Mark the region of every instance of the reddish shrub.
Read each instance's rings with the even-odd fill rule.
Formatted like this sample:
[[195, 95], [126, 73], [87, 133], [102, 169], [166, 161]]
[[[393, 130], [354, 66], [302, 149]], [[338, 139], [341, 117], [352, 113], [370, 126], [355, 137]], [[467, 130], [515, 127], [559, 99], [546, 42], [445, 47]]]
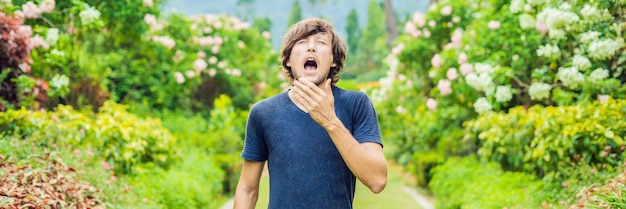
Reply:
[[50, 152], [43, 156], [31, 156], [33, 163], [26, 164], [11, 162], [0, 154], [0, 208], [104, 208], [101, 199], [103, 195], [99, 190], [92, 185], [86, 182], [77, 180], [77, 174], [75, 169], [65, 165], [60, 161], [51, 157]]

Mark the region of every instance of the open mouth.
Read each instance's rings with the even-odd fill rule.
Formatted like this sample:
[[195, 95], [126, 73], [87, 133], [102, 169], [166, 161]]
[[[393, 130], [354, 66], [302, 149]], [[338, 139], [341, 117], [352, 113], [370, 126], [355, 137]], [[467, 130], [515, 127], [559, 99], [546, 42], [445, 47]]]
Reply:
[[317, 63], [313, 60], [309, 60], [304, 63], [304, 70], [310, 72], [317, 70]]

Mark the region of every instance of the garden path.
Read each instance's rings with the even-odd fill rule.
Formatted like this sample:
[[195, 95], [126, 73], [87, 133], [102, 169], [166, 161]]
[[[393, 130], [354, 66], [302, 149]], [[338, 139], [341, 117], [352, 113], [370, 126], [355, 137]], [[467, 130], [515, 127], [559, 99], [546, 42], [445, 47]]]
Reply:
[[[384, 191], [379, 194], [373, 194], [366, 189], [365, 186], [359, 183], [357, 189], [357, 193], [355, 196], [354, 209], [372, 209], [387, 208], [391, 209], [395, 208], [410, 209], [434, 209], [433, 198], [418, 190], [414, 183], [411, 183], [411, 177], [403, 172], [401, 166], [395, 164], [390, 161], [388, 172], [388, 183]], [[267, 173], [266, 171], [261, 180], [259, 199], [258, 201], [257, 208], [267, 208], [268, 199], [269, 181]], [[231, 199], [219, 209], [233, 209], [233, 199]]]

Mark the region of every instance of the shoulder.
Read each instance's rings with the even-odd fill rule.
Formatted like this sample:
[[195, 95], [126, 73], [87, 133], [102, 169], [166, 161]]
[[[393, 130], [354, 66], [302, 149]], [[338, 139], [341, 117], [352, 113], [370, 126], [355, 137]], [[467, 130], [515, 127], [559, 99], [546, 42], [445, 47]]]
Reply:
[[335, 98], [341, 101], [349, 101], [358, 103], [365, 102], [369, 102], [369, 98], [367, 94], [364, 92], [352, 90], [348, 90], [338, 87], [334, 86], [336, 87], [333, 87], [333, 93]]
[[261, 111], [266, 111], [275, 107], [284, 105], [285, 101], [286, 92], [285, 91], [270, 97], [257, 102], [253, 104], [250, 111], [252, 112]]

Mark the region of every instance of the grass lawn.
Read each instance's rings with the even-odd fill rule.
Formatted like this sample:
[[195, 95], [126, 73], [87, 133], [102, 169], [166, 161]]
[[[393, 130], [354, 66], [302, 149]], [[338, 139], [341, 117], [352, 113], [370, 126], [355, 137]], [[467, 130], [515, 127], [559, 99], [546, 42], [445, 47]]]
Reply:
[[[388, 182], [386, 188], [379, 194], [374, 194], [361, 183], [357, 179], [357, 185], [354, 203], [354, 209], [385, 209], [390, 208], [417, 209], [421, 208], [413, 198], [403, 191], [403, 186], [412, 186], [409, 182], [403, 178], [400, 167], [389, 162], [388, 177]], [[261, 180], [259, 195], [259, 198], [256, 207], [258, 209], [266, 209], [268, 205], [269, 193], [269, 177], [265, 174]]]

